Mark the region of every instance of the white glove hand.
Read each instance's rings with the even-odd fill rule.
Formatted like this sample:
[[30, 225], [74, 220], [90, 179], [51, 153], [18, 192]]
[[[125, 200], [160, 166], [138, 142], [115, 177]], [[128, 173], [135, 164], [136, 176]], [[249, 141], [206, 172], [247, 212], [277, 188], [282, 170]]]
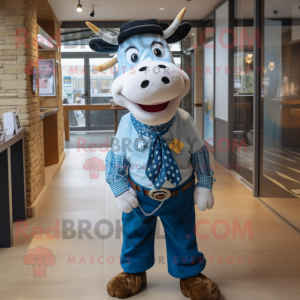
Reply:
[[130, 189], [115, 198], [119, 207], [122, 211], [126, 213], [130, 213], [132, 210], [132, 208], [136, 208], [138, 205], [139, 204], [137, 198], [136, 193], [131, 187]]
[[204, 188], [200, 187], [196, 187], [194, 191], [194, 201], [197, 205], [200, 211], [205, 211], [208, 207], [208, 209], [212, 209], [214, 205], [214, 197], [211, 190]]

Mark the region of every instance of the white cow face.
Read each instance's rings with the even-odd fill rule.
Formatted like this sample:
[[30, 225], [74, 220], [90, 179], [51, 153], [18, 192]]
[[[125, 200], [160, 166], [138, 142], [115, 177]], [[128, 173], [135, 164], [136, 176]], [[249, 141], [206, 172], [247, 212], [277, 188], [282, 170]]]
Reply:
[[149, 125], [157, 125], [165, 123], [172, 119], [176, 112], [182, 98], [188, 93], [190, 86], [190, 80], [186, 73], [179, 69], [174, 63], [171, 52], [166, 42], [161, 36], [154, 34], [149, 34], [141, 36], [137, 35], [127, 40], [119, 47], [118, 56], [118, 61], [119, 77], [113, 82], [112, 91], [115, 102], [122, 106], [126, 107], [134, 116], [138, 120], [143, 123]]

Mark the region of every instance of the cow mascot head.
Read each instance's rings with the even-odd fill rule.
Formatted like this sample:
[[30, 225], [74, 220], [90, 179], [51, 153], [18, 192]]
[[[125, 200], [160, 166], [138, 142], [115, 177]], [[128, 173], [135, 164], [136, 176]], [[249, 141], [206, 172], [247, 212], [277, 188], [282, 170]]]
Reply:
[[[85, 23], [98, 37], [91, 39], [89, 48], [100, 53], [118, 53], [111, 60], [96, 68], [99, 73], [118, 65], [118, 77], [113, 81], [112, 90], [114, 102], [120, 106], [126, 107], [130, 113], [122, 117], [114, 143], [121, 139], [133, 140], [134, 147], [112, 147], [106, 158], [106, 180], [109, 184], [119, 207], [123, 212], [122, 218], [123, 226], [123, 244], [121, 256], [121, 265], [124, 271], [111, 279], [107, 287], [108, 294], [123, 299], [137, 294], [147, 282], [146, 271], [154, 265], [154, 242], [157, 217], [161, 218], [166, 234], [168, 270], [173, 277], [180, 278], [180, 285], [183, 295], [194, 300], [218, 300], [220, 296], [219, 288], [214, 282], [201, 273], [205, 267], [206, 262], [202, 253], [198, 251], [195, 231], [195, 203], [200, 210], [211, 209], [214, 203], [212, 191], [213, 173], [210, 166], [209, 155], [191, 116], [178, 107], [182, 98], [187, 94], [190, 88], [190, 80], [186, 73], [176, 66], [168, 44], [177, 43], [187, 36], [191, 28], [190, 23], [181, 23], [186, 10], [184, 7], [169, 27], [167, 23], [160, 23], [155, 19], [129, 21], [122, 26], [117, 36], [108, 35], [89, 22]], [[198, 180], [196, 185], [195, 174]]]
[[125, 23], [120, 29], [120, 33], [117, 37], [106, 34], [90, 23], [86, 23], [99, 37], [91, 40], [90, 46], [94, 51], [102, 53], [113, 53], [117, 52], [117, 57], [97, 68], [98, 71], [103, 71], [118, 63], [118, 77], [114, 82], [112, 88], [113, 98], [118, 105], [126, 107], [134, 116], [138, 120], [143, 123], [149, 125], [155, 125], [164, 123], [170, 120], [175, 114], [182, 98], [188, 93], [190, 86], [190, 80], [186, 73], [179, 69], [175, 64], [170, 50], [168, 44], [177, 42], [183, 39], [189, 32], [192, 26], [188, 23], [180, 24], [185, 12], [184, 8], [178, 15], [170, 27], [165, 29], [166, 23], [158, 23], [156, 19], [144, 20], [136, 20]]

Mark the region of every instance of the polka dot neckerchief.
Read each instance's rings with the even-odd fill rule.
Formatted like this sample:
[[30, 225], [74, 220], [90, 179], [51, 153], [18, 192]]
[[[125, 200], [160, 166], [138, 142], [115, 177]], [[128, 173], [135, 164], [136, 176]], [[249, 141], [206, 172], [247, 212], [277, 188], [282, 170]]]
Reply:
[[179, 169], [171, 151], [166, 143], [161, 136], [167, 132], [175, 122], [176, 115], [168, 122], [164, 124], [153, 126], [143, 124], [134, 118], [134, 117], [131, 113], [131, 119], [132, 123], [138, 134], [143, 136], [150, 137], [152, 140], [150, 147], [146, 171], [145, 173], [148, 178], [153, 184], [156, 189], [160, 189], [166, 180], [167, 180], [175, 186], [178, 186], [182, 179]]

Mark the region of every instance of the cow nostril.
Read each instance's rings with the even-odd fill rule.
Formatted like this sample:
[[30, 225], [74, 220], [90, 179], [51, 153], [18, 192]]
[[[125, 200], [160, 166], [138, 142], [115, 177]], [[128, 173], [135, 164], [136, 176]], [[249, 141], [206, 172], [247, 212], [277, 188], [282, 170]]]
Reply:
[[150, 81], [146, 80], [142, 82], [141, 85], [142, 88], [147, 88], [149, 84], [149, 82]]
[[161, 68], [163, 69], [168, 68], [164, 65], [158, 65], [160, 69]]
[[148, 68], [146, 66], [141, 68], [140, 67], [139, 71], [144, 71]]
[[169, 78], [165, 77], [164, 78], [163, 76], [162, 81], [164, 84], [169, 84], [170, 82]]

